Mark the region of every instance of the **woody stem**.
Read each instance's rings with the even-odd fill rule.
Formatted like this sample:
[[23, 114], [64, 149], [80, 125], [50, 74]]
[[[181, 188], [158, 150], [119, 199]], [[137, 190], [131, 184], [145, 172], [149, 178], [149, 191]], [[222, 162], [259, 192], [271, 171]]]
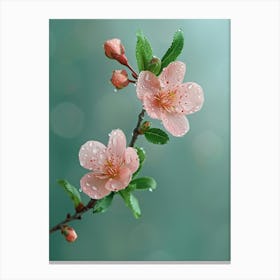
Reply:
[[82, 215], [94, 207], [94, 206], [97, 201], [98, 200], [93, 199], [92, 198], [84, 208], [78, 212], [76, 212], [72, 215], [67, 215], [66, 219], [59, 223], [55, 226], [49, 230], [49, 232], [50, 234], [56, 231], [61, 229], [63, 226], [64, 225], [74, 220], [78, 220], [82, 218]]
[[130, 142], [129, 147], [133, 147], [136, 141], [138, 136], [140, 133], [139, 134], [139, 129], [141, 125], [141, 123], [143, 120], [145, 112], [145, 109], [142, 109], [142, 110], [138, 116], [138, 119], [136, 127], [134, 128], [132, 138]]

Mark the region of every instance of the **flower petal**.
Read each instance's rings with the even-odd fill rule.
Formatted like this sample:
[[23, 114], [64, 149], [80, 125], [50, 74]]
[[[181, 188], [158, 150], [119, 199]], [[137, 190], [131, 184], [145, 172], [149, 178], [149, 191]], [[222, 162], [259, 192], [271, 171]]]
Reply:
[[172, 134], [174, 136], [178, 137], [182, 136], [188, 132], [189, 128], [189, 123], [187, 119], [184, 115], [168, 113], [163, 113], [161, 118], [164, 126], [166, 130]]
[[81, 146], [79, 153], [79, 158], [81, 166], [87, 169], [92, 170], [94, 169], [102, 163], [104, 159], [104, 155], [106, 148], [106, 146], [101, 143], [97, 141], [89, 141], [85, 143], [85, 144]]
[[126, 147], [126, 137], [122, 130], [118, 129], [114, 129], [110, 134], [108, 145], [108, 149], [109, 153], [117, 157], [124, 157], [124, 155]]
[[159, 108], [155, 99], [155, 97], [153, 93], [149, 94], [151, 95], [145, 95], [143, 99], [143, 104], [144, 108], [149, 116], [154, 119], [160, 119], [161, 113], [161, 108]]
[[96, 177], [95, 176], [93, 173], [88, 173], [81, 178], [80, 183], [82, 189], [85, 194], [94, 199], [100, 199], [106, 196], [110, 193], [110, 190], [109, 190], [105, 188], [105, 184], [107, 183], [108, 179], [100, 179]]
[[158, 79], [152, 72], [148, 71], [141, 71], [138, 77], [136, 90], [138, 98], [141, 100], [142, 100], [145, 95], [148, 94], [155, 92], [158, 92], [156, 91], [160, 90], [160, 83]]
[[185, 114], [191, 114], [196, 112], [200, 110], [204, 102], [204, 95], [203, 90], [199, 84], [193, 82], [189, 82], [187, 83], [181, 84], [177, 89], [178, 94], [185, 97], [182, 100], [183, 105]]
[[186, 70], [186, 66], [183, 62], [177, 61], [170, 63], [167, 67], [163, 69], [162, 73], [160, 74], [159, 79], [161, 86], [167, 89], [171, 89], [182, 83], [185, 75]]
[[124, 167], [120, 169], [118, 176], [109, 179], [105, 186], [105, 188], [111, 191], [117, 191], [126, 188], [131, 180], [132, 174], [130, 169], [126, 167]]
[[136, 150], [133, 148], [129, 147], [126, 149], [125, 156], [125, 163], [127, 168], [129, 168], [132, 174], [138, 169], [139, 165], [139, 159]]

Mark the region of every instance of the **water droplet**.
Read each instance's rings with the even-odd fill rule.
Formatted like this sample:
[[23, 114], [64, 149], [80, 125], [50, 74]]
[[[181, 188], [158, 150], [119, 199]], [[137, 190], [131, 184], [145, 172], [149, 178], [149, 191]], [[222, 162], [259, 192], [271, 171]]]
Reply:
[[151, 188], [147, 189], [151, 192], [153, 192], [153, 189]]
[[96, 190], [98, 189], [94, 186], [92, 186], [93, 191], [94, 190]]
[[82, 192], [82, 190], [83, 189], [79, 188], [79, 192]]
[[113, 91], [116, 93], [119, 91], [115, 88]]
[[116, 146], [117, 142], [116, 143], [116, 138], [113, 138], [112, 141], [112, 145], [115, 146]]

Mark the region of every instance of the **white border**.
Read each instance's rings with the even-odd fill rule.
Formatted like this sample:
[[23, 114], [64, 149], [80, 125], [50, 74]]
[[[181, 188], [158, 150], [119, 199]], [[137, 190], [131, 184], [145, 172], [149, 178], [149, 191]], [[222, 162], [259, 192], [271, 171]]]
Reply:
[[[279, 279], [279, 173], [279, 17], [279, 1], [271, 1], [111, 1], [21, 1], [1, 1], [1, 178], [1, 218], [0, 271], [1, 279], [148, 279]], [[231, 18], [232, 64], [232, 88], [231, 93], [232, 117], [231, 128], [232, 134], [231, 189], [232, 209], [231, 232], [231, 264], [195, 264], [155, 265], [150, 264], [112, 265], [83, 264], [75, 265], [49, 265], [48, 257], [48, 22], [49, 18]]]

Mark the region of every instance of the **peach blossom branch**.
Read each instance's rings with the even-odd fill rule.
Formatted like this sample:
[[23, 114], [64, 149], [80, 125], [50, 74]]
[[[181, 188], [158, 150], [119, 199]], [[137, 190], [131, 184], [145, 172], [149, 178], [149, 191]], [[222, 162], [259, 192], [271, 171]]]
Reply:
[[86, 206], [79, 211], [80, 212], [76, 212], [72, 215], [68, 214], [67, 215], [66, 219], [59, 223], [55, 226], [49, 230], [49, 233], [52, 233], [58, 230], [61, 230], [63, 226], [70, 222], [71, 221], [76, 220], [80, 220], [82, 217], [82, 215], [94, 207], [94, 206], [97, 201], [96, 199], [91, 199]]
[[[49, 230], [49, 232], [50, 234], [58, 230], [61, 230], [63, 226], [64, 226], [68, 223], [74, 220], [79, 220], [81, 219], [83, 214], [87, 212], [94, 207], [94, 206], [97, 201], [96, 199], [91, 199], [86, 206], [84, 206], [81, 210], [77, 211], [72, 215], [68, 214], [67, 215], [66, 219], [56, 225]], [[139, 134], [139, 129], [141, 125], [141, 123], [144, 117], [145, 110], [143, 108], [142, 110], [138, 116], [137, 124], [133, 131], [132, 139], [131, 140], [129, 146], [132, 147], [133, 147], [136, 141]]]

